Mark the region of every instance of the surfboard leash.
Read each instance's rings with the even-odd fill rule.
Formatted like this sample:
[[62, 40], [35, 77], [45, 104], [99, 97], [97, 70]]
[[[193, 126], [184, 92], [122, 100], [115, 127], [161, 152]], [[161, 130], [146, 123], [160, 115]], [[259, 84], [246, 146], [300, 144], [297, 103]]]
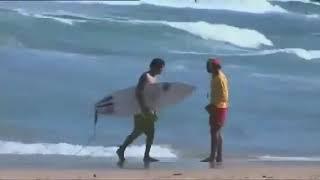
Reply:
[[[86, 147], [94, 141], [96, 137], [96, 127], [98, 119], [98, 113], [96, 109], [95, 111], [94, 120], [93, 133], [88, 139], [86, 144], [83, 145], [77, 152], [72, 155], [76, 155], [75, 156], [77, 155]], [[88, 156], [89, 158], [89, 155]]]

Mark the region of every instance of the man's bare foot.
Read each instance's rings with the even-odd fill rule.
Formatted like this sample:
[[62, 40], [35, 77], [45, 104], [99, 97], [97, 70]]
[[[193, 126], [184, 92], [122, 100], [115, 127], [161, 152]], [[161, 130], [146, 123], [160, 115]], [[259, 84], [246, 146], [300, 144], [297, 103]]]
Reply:
[[118, 148], [118, 150], [116, 152], [118, 156], [120, 162], [121, 162], [125, 161], [124, 154], [124, 150], [123, 150], [120, 148]]
[[211, 157], [206, 158], [200, 161], [203, 162], [214, 162], [215, 159], [214, 158], [210, 156]]
[[159, 160], [148, 156], [146, 157], [144, 157], [143, 161], [146, 162], [158, 162]]

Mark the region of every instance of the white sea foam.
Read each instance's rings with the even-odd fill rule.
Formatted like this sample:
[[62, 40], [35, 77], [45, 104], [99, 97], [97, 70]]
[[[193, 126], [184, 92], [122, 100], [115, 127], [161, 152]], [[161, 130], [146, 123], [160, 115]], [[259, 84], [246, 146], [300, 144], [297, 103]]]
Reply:
[[[59, 143], [55, 144], [47, 143], [38, 143], [28, 144], [19, 142], [7, 141], [0, 141], [0, 154], [6, 154], [29, 155], [37, 154], [46, 155], [57, 155], [80, 156], [103, 157], [111, 157], [116, 156], [115, 152], [117, 148], [113, 146], [109, 147], [99, 146], [88, 146], [84, 147], [80, 145], [76, 145], [65, 143]], [[177, 158], [177, 156], [172, 149], [166, 146], [158, 145], [154, 145], [151, 150], [151, 155], [158, 158]], [[126, 155], [128, 157], [143, 157], [144, 153], [145, 146], [131, 146], [127, 148]]]

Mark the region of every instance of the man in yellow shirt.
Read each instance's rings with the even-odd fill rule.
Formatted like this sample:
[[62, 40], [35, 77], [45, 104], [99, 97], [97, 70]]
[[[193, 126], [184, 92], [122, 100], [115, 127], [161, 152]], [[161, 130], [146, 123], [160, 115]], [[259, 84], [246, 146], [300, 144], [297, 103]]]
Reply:
[[223, 140], [221, 134], [222, 128], [225, 122], [228, 109], [229, 95], [228, 85], [228, 81], [226, 76], [221, 69], [221, 65], [219, 59], [209, 59], [207, 62], [207, 71], [212, 74], [211, 85], [211, 95], [210, 104], [206, 106], [206, 109], [209, 114], [209, 120], [211, 136], [211, 152], [208, 158], [202, 160], [202, 162], [215, 162], [222, 163], [222, 148]]

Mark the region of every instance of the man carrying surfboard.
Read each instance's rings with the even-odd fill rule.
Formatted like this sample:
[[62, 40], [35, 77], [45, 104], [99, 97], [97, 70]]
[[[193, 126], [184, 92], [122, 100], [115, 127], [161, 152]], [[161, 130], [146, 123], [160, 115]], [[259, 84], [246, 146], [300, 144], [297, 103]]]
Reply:
[[116, 152], [119, 158], [120, 162], [125, 161], [124, 154], [126, 147], [130, 145], [135, 139], [143, 133], [146, 135], [146, 145], [144, 157], [144, 162], [154, 162], [158, 161], [157, 159], [150, 157], [150, 150], [153, 143], [154, 135], [154, 124], [157, 119], [155, 112], [147, 106], [145, 101], [144, 94], [144, 89], [147, 84], [151, 84], [156, 83], [156, 75], [160, 75], [165, 65], [164, 59], [156, 58], [151, 61], [148, 71], [142, 74], [139, 80], [138, 84], [136, 88], [136, 97], [140, 106], [141, 112], [134, 115], [134, 128], [130, 135], [126, 138], [122, 145], [120, 146]]
[[205, 108], [209, 114], [209, 119], [211, 138], [211, 152], [208, 158], [202, 160], [202, 162], [217, 162], [222, 163], [222, 149], [223, 141], [221, 133], [223, 127], [225, 122], [228, 109], [229, 99], [228, 80], [225, 74], [223, 73], [219, 59], [209, 59], [207, 62], [207, 71], [212, 74], [211, 83], [211, 95], [210, 104], [205, 107]]

